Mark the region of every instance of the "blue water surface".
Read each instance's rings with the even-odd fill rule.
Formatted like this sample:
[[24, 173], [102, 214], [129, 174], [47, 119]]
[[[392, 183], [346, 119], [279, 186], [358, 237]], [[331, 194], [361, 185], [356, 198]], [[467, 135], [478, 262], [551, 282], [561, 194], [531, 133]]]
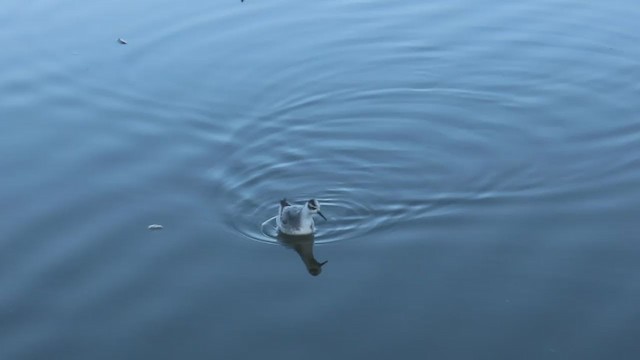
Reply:
[[[566, 0], [304, 1], [132, 1], [3, 0], [0, 11], [0, 359], [519, 359], [638, 359], [640, 326], [640, 7], [635, 0], [589, 1]], [[296, 203], [317, 197], [329, 221], [318, 221], [314, 248], [278, 242], [269, 224], [283, 196]], [[319, 276], [311, 276], [305, 267], [312, 258], [327, 262]], [[150, 224], [162, 224], [162, 231], [148, 231]]]

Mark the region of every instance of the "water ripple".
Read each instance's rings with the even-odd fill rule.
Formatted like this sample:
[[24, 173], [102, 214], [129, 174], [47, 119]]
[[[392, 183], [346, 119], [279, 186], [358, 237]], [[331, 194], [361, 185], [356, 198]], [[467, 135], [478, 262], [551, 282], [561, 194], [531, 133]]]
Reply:
[[[475, 116], [475, 124], [463, 116], [452, 119], [447, 116], [454, 102], [481, 107], [507, 108], [514, 102], [497, 93], [437, 88], [394, 88], [385, 89], [343, 90], [314, 96], [306, 100], [285, 101], [240, 127], [232, 135], [225, 151], [227, 155], [220, 177], [226, 198], [228, 220], [237, 231], [254, 240], [273, 242], [273, 216], [277, 209], [277, 201], [283, 197], [302, 202], [314, 196], [320, 200], [330, 221], [318, 223], [318, 242], [330, 242], [360, 237], [371, 231], [425, 217], [454, 214], [457, 206], [480, 200], [499, 191], [530, 188], [532, 182], [519, 176], [529, 168], [521, 162], [516, 162], [501, 173], [482, 171], [482, 165], [489, 158], [503, 158], [502, 150], [490, 141], [490, 137], [516, 135], [522, 140], [532, 136], [491, 118]], [[446, 159], [461, 150], [465, 155], [460, 164], [452, 164]], [[445, 98], [448, 106], [439, 105], [438, 101]], [[419, 106], [420, 103], [431, 103], [430, 107]]]

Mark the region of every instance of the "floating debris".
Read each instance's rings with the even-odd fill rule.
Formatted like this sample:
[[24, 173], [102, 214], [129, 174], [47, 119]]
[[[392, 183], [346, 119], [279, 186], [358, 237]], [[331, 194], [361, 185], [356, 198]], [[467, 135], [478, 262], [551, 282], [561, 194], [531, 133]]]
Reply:
[[118, 42], [121, 44], [125, 45], [129, 43], [124, 39], [122, 38], [118, 38]]
[[163, 226], [158, 224], [153, 224], [148, 226], [148, 230], [154, 231], [158, 230], [162, 230], [163, 228]]

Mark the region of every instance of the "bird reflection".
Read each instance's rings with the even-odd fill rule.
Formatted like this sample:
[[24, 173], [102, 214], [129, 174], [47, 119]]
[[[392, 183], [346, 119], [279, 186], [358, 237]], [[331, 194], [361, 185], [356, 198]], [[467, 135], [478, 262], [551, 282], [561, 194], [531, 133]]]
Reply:
[[311, 275], [316, 276], [320, 274], [322, 270], [322, 266], [327, 263], [327, 261], [319, 262], [315, 259], [313, 254], [314, 234], [302, 235], [289, 235], [279, 232], [278, 235], [278, 242], [285, 247], [293, 249], [297, 252]]

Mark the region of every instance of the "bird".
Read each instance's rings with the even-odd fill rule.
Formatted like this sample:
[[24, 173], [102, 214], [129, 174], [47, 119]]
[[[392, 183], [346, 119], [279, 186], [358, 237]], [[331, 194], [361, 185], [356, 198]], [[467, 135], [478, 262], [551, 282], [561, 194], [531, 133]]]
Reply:
[[318, 214], [326, 221], [327, 219], [320, 211], [320, 205], [318, 201], [314, 199], [309, 200], [303, 205], [292, 205], [285, 199], [281, 199], [279, 206], [279, 211], [276, 220], [278, 231], [287, 235], [304, 235], [313, 234], [315, 231], [315, 225], [313, 215]]

